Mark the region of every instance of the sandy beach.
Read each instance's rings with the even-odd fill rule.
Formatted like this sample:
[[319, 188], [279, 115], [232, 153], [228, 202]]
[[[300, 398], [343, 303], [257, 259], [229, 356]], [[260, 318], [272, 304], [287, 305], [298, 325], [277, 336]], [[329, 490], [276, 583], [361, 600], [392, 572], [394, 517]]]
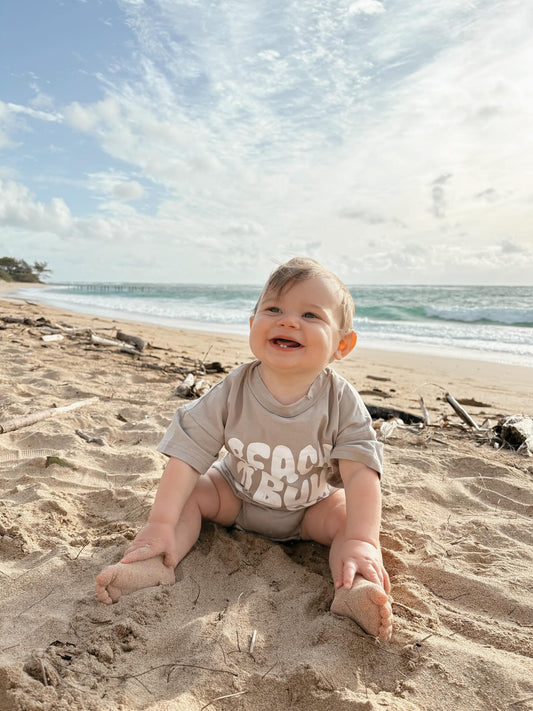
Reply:
[[[98, 602], [93, 593], [95, 576], [106, 563], [117, 561], [146, 518], [166, 459], [154, 450], [182, 399], [174, 392], [189, 370], [211, 385], [223, 377], [215, 363], [228, 370], [251, 358], [246, 338], [180, 330], [76, 314], [9, 298], [9, 287], [0, 288], [0, 426], [31, 413], [57, 408], [55, 415], [0, 433], [0, 711], [114, 710], [197, 711], [208, 708], [224, 711], [393, 709], [399, 711], [522, 711], [533, 708], [533, 550], [532, 545], [533, 459], [506, 448], [495, 449], [486, 430], [477, 433], [462, 422], [444, 398], [447, 391], [460, 401], [478, 424], [514, 414], [533, 414], [533, 368], [357, 348], [337, 369], [357, 387], [367, 405], [421, 415], [419, 397], [423, 397], [432, 424], [381, 428], [386, 454], [382, 540], [385, 562], [391, 577], [395, 626], [391, 642], [378, 643], [349, 620], [329, 613], [332, 591], [326, 549], [315, 543], [278, 544], [253, 535], [205, 523], [199, 542], [178, 568], [177, 585], [140, 591], [109, 607]], [[113, 340], [118, 330], [146, 340], [142, 354], [93, 342], [90, 335]]]

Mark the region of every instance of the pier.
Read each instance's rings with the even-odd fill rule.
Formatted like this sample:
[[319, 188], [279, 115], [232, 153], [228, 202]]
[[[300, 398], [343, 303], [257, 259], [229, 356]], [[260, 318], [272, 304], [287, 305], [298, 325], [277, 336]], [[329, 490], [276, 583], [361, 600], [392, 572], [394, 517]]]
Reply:
[[157, 285], [139, 284], [88, 283], [65, 284], [72, 290], [90, 293], [142, 293], [153, 292]]

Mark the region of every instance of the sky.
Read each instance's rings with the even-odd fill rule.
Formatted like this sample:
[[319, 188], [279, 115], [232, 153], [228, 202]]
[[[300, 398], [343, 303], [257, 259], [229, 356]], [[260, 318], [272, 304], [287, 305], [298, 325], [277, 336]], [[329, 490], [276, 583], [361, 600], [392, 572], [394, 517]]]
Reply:
[[533, 284], [533, 3], [516, 0], [121, 0], [2, 0], [0, 7], [0, 255], [49, 263], [51, 282], [77, 281], [261, 283], [276, 265], [297, 254], [317, 258], [349, 284]]

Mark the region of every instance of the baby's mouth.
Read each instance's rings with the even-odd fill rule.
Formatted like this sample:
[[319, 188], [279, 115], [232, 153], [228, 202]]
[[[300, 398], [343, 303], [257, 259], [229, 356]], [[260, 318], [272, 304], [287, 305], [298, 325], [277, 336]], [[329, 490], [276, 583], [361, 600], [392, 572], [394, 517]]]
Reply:
[[271, 340], [273, 344], [281, 348], [292, 349], [300, 348], [301, 344], [293, 340], [281, 338], [275, 338]]

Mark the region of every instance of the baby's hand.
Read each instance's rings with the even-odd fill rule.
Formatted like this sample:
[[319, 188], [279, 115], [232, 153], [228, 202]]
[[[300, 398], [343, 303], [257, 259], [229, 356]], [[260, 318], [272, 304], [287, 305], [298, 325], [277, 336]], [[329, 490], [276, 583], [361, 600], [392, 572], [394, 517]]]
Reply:
[[390, 582], [389, 577], [383, 565], [380, 552], [375, 546], [368, 542], [354, 539], [347, 539], [341, 545], [338, 558], [339, 563], [338, 568], [335, 572], [335, 588], [344, 587], [348, 589], [352, 587], [356, 573], [364, 577], [364, 578], [381, 586], [388, 595], [390, 591]]
[[150, 559], [159, 555], [164, 555], [163, 561], [166, 566], [173, 567], [177, 564], [175, 533], [175, 528], [172, 524], [162, 523], [148, 523], [138, 534], [127, 549], [120, 563], [130, 563], [138, 561]]

